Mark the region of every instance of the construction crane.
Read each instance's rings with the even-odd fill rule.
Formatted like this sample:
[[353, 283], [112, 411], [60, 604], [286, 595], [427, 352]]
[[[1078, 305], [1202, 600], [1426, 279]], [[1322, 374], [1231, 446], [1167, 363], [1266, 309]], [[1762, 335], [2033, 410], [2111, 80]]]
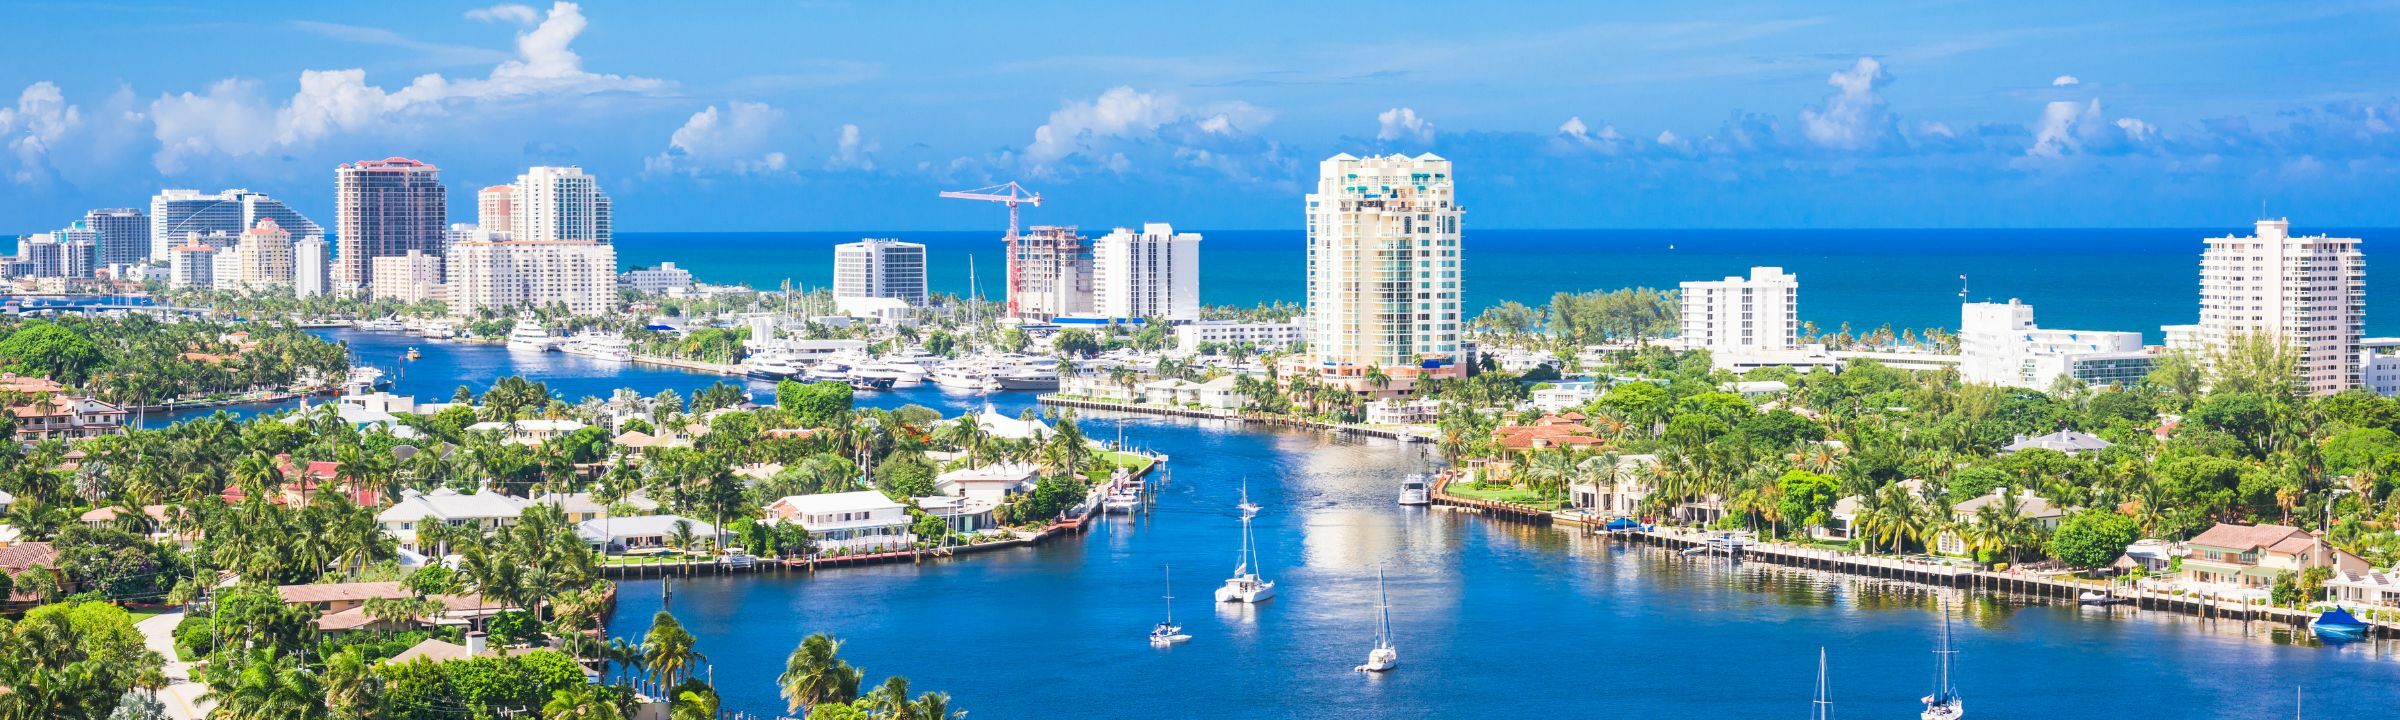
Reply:
[[1042, 201], [1041, 195], [1012, 181], [1003, 184], [969, 190], [940, 192], [939, 197], [947, 199], [962, 199], [1004, 203], [1009, 210], [1009, 222], [1004, 241], [1007, 247], [1006, 261], [1008, 293], [1006, 306], [1008, 317], [1017, 316], [1017, 304], [1024, 291], [1020, 267], [1019, 205], [1027, 203], [1039, 208]]

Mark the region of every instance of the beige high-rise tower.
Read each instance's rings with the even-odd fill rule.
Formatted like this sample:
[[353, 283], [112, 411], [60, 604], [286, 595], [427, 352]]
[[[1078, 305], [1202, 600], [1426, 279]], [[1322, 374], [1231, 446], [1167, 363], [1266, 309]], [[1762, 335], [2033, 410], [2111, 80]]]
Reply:
[[440, 181], [436, 166], [404, 158], [392, 158], [344, 164], [337, 169], [334, 286], [346, 291], [362, 289], [372, 278], [372, 258], [403, 255], [410, 251], [439, 252], [447, 222], [446, 190]]
[[2303, 386], [2312, 394], [2323, 395], [2358, 386], [2357, 367], [2359, 341], [2364, 329], [2364, 261], [2356, 238], [2338, 238], [2321, 235], [2293, 237], [2287, 219], [2258, 220], [2254, 236], [2209, 238], [2201, 262], [2200, 339], [2204, 348], [2223, 348], [2231, 338], [2246, 332], [2264, 332], [2278, 336], [2299, 350]]
[[1363, 158], [1340, 154], [1321, 162], [1318, 189], [1306, 197], [1308, 252], [1307, 310], [1311, 327], [1309, 348], [1315, 370], [1346, 375], [1362, 374], [1367, 366], [1377, 366], [1388, 374], [1449, 374], [1463, 371], [1460, 243], [1462, 210], [1455, 200], [1451, 162], [1429, 153], [1411, 157], [1396, 155]]

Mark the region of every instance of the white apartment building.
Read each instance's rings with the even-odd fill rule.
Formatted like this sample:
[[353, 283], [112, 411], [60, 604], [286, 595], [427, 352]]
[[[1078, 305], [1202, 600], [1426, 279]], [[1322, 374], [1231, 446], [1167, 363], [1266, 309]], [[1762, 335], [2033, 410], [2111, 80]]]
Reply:
[[136, 264], [149, 260], [152, 249], [150, 219], [142, 210], [133, 208], [107, 208], [90, 210], [85, 214], [83, 226], [95, 232], [99, 265]]
[[1456, 201], [1450, 161], [1429, 153], [1411, 157], [1396, 155], [1360, 158], [1344, 153], [1321, 162], [1317, 190], [1307, 195], [1307, 312], [1312, 325], [1310, 348], [1316, 369], [1355, 375], [1369, 365], [1413, 375], [1429, 360], [1450, 372], [1463, 372], [1460, 239], [1463, 210]]
[[2042, 329], [2034, 323], [2034, 308], [2013, 298], [2004, 303], [1963, 303], [1959, 337], [1961, 357], [1960, 376], [1966, 382], [2047, 390], [2063, 375], [2071, 375], [2080, 357], [2100, 355], [2116, 356], [2131, 353], [2134, 359], [2144, 358], [2141, 333], [2135, 332]]
[[660, 263], [656, 268], [636, 268], [620, 274], [618, 280], [619, 285], [647, 294], [663, 294], [692, 287], [694, 282], [692, 274], [669, 261]]
[[2302, 385], [2313, 394], [2328, 394], [2359, 385], [2357, 361], [2364, 324], [2365, 269], [2357, 238], [2336, 238], [2323, 235], [2292, 237], [2287, 219], [2257, 221], [2255, 236], [2209, 238], [2201, 261], [2200, 340], [2207, 348], [2222, 348], [2236, 335], [2255, 332], [2274, 334], [2296, 347], [2301, 355]]
[[577, 315], [603, 315], [614, 307], [617, 295], [614, 248], [608, 244], [579, 241], [477, 240], [457, 244], [446, 259], [447, 301], [452, 314], [469, 317], [484, 309], [503, 310], [517, 307], [562, 305]]
[[1120, 227], [1095, 241], [1093, 249], [1093, 311], [1109, 318], [1161, 318], [1175, 323], [1199, 320], [1199, 233], [1176, 233], [1168, 223], [1145, 223], [1139, 231]]
[[488, 230], [510, 232], [514, 240], [532, 242], [583, 241], [606, 245], [613, 240], [610, 198], [600, 190], [594, 177], [576, 167], [535, 166], [518, 176], [509, 194], [507, 226], [482, 225]]
[[215, 285], [215, 258], [220, 249], [214, 246], [197, 242], [172, 248], [167, 254], [169, 262], [169, 285], [176, 288], [197, 289], [213, 289]]
[[328, 291], [329, 276], [328, 253], [329, 245], [322, 236], [304, 236], [292, 242], [293, 291], [297, 297], [306, 298], [324, 295]]
[[2364, 338], [2359, 341], [2360, 352], [2358, 368], [2360, 387], [2381, 396], [2389, 397], [2400, 396], [2400, 338]]
[[288, 288], [293, 284], [294, 268], [293, 244], [289, 235], [272, 218], [262, 218], [254, 227], [244, 232], [239, 247], [239, 277], [232, 280], [246, 289]]
[[1045, 323], [1059, 316], [1092, 312], [1092, 258], [1077, 228], [1072, 226], [1033, 226], [1026, 229], [1008, 256], [1008, 311], [1011, 317]]
[[891, 239], [868, 238], [855, 242], [838, 244], [835, 248], [833, 294], [836, 299], [885, 298], [900, 300], [911, 306], [923, 306], [927, 300], [926, 255], [925, 245]]
[[1716, 353], [1733, 353], [1792, 350], [1798, 348], [1797, 277], [1777, 267], [1752, 267], [1748, 278], [1729, 276], [1717, 281], [1688, 281], [1681, 283], [1681, 335], [1686, 349], [1706, 349]]
[[1306, 341], [1313, 325], [1303, 316], [1284, 322], [1243, 322], [1228, 320], [1205, 320], [1174, 326], [1179, 351], [1186, 353], [1196, 352], [1204, 343], [1230, 346], [1248, 343], [1261, 351], [1277, 350]]
[[373, 258], [372, 279], [373, 298], [393, 300], [404, 303], [417, 303], [429, 300], [446, 300], [443, 284], [443, 257], [412, 250], [403, 255]]
[[154, 259], [167, 259], [169, 248], [179, 245], [192, 233], [217, 233], [238, 234], [253, 226], [262, 218], [271, 218], [295, 237], [322, 236], [326, 233], [320, 225], [265, 194], [242, 189], [228, 189], [211, 195], [188, 189], [164, 189], [151, 199], [148, 215], [150, 248], [148, 256]]

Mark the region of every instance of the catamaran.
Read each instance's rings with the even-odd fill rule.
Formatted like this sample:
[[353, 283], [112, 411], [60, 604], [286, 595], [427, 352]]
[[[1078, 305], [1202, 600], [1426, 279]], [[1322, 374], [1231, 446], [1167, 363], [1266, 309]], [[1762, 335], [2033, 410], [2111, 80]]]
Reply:
[[1252, 520], [1260, 507], [1248, 500], [1245, 486], [1240, 504], [1242, 535], [1235, 573], [1214, 593], [1218, 602], [1260, 603], [1273, 597], [1275, 582], [1264, 579], [1259, 572], [1254, 538], [1251, 528]]
[[1365, 663], [1356, 667], [1355, 671], [1370, 672], [1384, 672], [1396, 667], [1399, 662], [1395, 648], [1392, 643], [1389, 625], [1388, 598], [1384, 588], [1384, 576], [1382, 566], [1378, 566], [1378, 621], [1377, 644], [1370, 652]]
[[1957, 650], [1953, 649], [1949, 615], [1946, 603], [1942, 606], [1943, 620], [1943, 630], [1940, 642], [1935, 651], [1937, 658], [1934, 680], [1934, 692], [1922, 699], [1925, 707], [1920, 716], [1922, 720], [1958, 720], [1963, 717], [1963, 701], [1952, 683], [1952, 668]]
[[1167, 593], [1165, 597], [1167, 608], [1166, 620], [1156, 625], [1148, 638], [1152, 646], [1167, 646], [1190, 639], [1190, 635], [1183, 633], [1181, 627], [1172, 620], [1172, 602], [1174, 598], [1171, 589], [1171, 565], [1166, 568], [1166, 581]]

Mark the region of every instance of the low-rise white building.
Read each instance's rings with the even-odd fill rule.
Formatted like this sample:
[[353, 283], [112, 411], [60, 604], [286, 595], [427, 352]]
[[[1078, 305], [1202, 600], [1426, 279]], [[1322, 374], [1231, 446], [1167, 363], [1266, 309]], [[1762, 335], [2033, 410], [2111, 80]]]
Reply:
[[1549, 383], [1531, 391], [1529, 402], [1544, 413], [1555, 413], [1585, 406], [1596, 400], [1600, 393], [1599, 383], [1591, 380], [1562, 380]]
[[1225, 320], [1205, 320], [1174, 326], [1179, 350], [1185, 353], [1197, 352], [1203, 344], [1231, 346], [1247, 343], [1262, 352], [1281, 349], [1306, 341], [1309, 326], [1307, 317], [1299, 317], [1287, 322], [1244, 322]]
[[2322, 584], [2334, 592], [2334, 600], [2348, 606], [2363, 606], [2379, 608], [2400, 608], [2400, 565], [2391, 569], [2378, 571], [2370, 569], [2363, 572], [2338, 572]]
[[657, 267], [634, 268], [617, 276], [619, 285], [647, 294], [668, 294], [672, 292], [691, 288], [694, 282], [692, 274], [687, 270], [681, 269], [672, 262], [662, 262]]
[[416, 548], [418, 532], [423, 526], [436, 523], [470, 527], [485, 531], [494, 530], [514, 524], [522, 514], [526, 502], [517, 498], [485, 489], [472, 494], [461, 494], [443, 487], [429, 494], [410, 489], [403, 492], [398, 502], [378, 513], [377, 520], [402, 545]]
[[578, 522], [575, 527], [577, 535], [609, 555], [654, 548], [691, 549], [675, 546], [673, 540], [678, 533], [677, 523], [686, 523], [692, 539], [701, 542], [714, 542], [717, 529], [707, 522], [670, 515], [649, 515], [618, 518], [597, 518]]
[[1569, 487], [1569, 496], [1574, 507], [1600, 517], [1634, 517], [1641, 513], [1642, 505], [1653, 490], [1652, 468], [1657, 464], [1657, 456], [1648, 454], [1618, 455], [1615, 471], [1604, 476], [1605, 481], [1573, 483]]
[[937, 491], [947, 496], [1004, 500], [1012, 495], [1031, 491], [1040, 475], [1038, 467], [1029, 463], [1003, 462], [968, 468], [962, 468], [941, 473], [935, 479]]
[[819, 552], [836, 551], [859, 551], [910, 546], [917, 539], [910, 531], [911, 520], [904, 505], [891, 500], [880, 492], [870, 490], [783, 497], [766, 506], [767, 522], [798, 522], [810, 535]]
[[2359, 341], [2360, 354], [2358, 372], [2361, 386], [2380, 396], [2389, 397], [2400, 396], [2400, 338], [2366, 338]]
[[2148, 355], [2144, 352], [2141, 332], [2044, 329], [2035, 324], [2033, 307], [2013, 298], [2004, 303], [1963, 303], [1959, 336], [1961, 379], [1967, 382], [2047, 390], [2063, 375], [2093, 384], [2124, 384], [2148, 372]]
[[1421, 425], [1434, 423], [1439, 418], [1440, 402], [1428, 399], [1407, 400], [1391, 399], [1367, 403], [1365, 410], [1365, 423], [1369, 425]]

